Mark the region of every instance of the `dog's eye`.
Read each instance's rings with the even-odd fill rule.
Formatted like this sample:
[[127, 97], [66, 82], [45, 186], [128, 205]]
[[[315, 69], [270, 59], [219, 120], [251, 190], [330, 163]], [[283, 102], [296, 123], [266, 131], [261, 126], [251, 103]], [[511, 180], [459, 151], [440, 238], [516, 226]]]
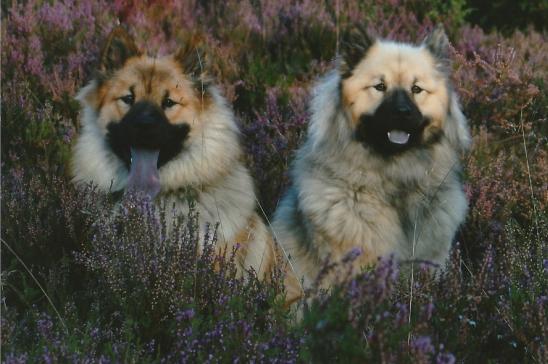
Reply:
[[177, 104], [176, 102], [169, 98], [165, 98], [162, 102], [162, 107], [163, 109], [170, 108]]
[[381, 92], [385, 92], [387, 88], [384, 82], [382, 82], [378, 84], [374, 86], [373, 86], [376, 90]]
[[130, 106], [134, 104], [135, 98], [133, 94], [128, 94], [130, 95], [126, 95], [119, 98], [121, 100], [126, 104]]
[[423, 90], [423, 89], [416, 85], [413, 85], [411, 89], [412, 93], [414, 94], [418, 94], [422, 92]]

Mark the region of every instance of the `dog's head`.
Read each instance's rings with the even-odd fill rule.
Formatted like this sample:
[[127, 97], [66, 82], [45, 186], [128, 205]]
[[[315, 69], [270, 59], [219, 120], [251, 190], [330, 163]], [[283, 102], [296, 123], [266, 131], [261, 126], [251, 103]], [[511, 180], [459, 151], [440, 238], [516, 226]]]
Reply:
[[[102, 52], [99, 69], [94, 80], [80, 91], [77, 98], [93, 116], [90, 121], [100, 138], [104, 139], [106, 147], [123, 163], [129, 172], [127, 187], [152, 189], [151, 195], [155, 195], [160, 189], [159, 183], [160, 169], [171, 161], [177, 158], [194, 143], [203, 142], [204, 134], [209, 118], [202, 117], [209, 109], [214, 98], [203, 71], [203, 58], [194, 41], [188, 42], [184, 48], [174, 54], [158, 58], [149, 56], [138, 50], [132, 38], [121, 28], [115, 28], [109, 36]], [[93, 171], [97, 174], [102, 171]]]
[[348, 115], [355, 140], [385, 157], [390, 157], [415, 148], [428, 146], [438, 141], [442, 136], [446, 127], [451, 100], [451, 92], [448, 85], [448, 75], [450, 63], [448, 57], [448, 40], [442, 28], [437, 28], [420, 46], [371, 39], [364, 30], [356, 29], [347, 34], [342, 43], [340, 72], [341, 78], [340, 88], [342, 105]]

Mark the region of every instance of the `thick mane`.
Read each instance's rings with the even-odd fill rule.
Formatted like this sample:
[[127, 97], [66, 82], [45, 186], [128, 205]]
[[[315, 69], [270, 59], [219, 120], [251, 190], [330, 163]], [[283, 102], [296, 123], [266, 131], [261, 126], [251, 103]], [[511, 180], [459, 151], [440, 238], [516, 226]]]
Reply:
[[[311, 117], [306, 142], [298, 151], [293, 170], [294, 178], [298, 180], [300, 173], [294, 171], [305, 168], [312, 163], [323, 169], [330, 165], [340, 166], [329, 173], [339, 178], [343, 178], [353, 185], [361, 185], [360, 176], [356, 171], [376, 170], [379, 174], [394, 180], [400, 180], [403, 184], [421, 180], [427, 171], [439, 164], [447, 167], [436, 166], [442, 175], [448, 174], [447, 165], [452, 170], [460, 169], [457, 152], [467, 149], [470, 143], [470, 138], [465, 117], [460, 108], [457, 95], [452, 89], [448, 80], [449, 102], [448, 112], [443, 123], [443, 137], [428, 149], [418, 148], [396, 157], [386, 159], [365, 148], [359, 143], [354, 141], [354, 137], [350, 121], [350, 116], [343, 106], [341, 98], [341, 72], [340, 68], [335, 68], [317, 81], [313, 88], [310, 109]], [[389, 47], [401, 46], [406, 49], [419, 48], [411, 45], [388, 42]], [[449, 144], [450, 148], [445, 147]]]
[[209, 103], [208, 108], [202, 112], [199, 123], [203, 123], [204, 127], [199, 135], [195, 135], [188, 143], [180, 155], [166, 164], [165, 168], [160, 169], [162, 188], [167, 190], [176, 189], [183, 185], [194, 185], [207, 184], [230, 173], [232, 166], [237, 162], [241, 155], [241, 149], [238, 142], [239, 132], [230, 109], [215, 87], [209, 85], [208, 89], [214, 102]]
[[98, 116], [95, 107], [89, 104], [87, 97], [95, 86], [95, 80], [92, 83], [82, 89], [78, 94], [77, 98], [83, 105], [82, 109], [81, 120], [83, 130], [75, 146], [71, 166], [73, 176], [73, 182], [80, 184], [93, 183], [100, 189], [104, 191], [117, 191], [124, 188], [128, 177], [128, 170], [124, 164], [110, 149], [105, 139], [104, 133], [96, 122]]
[[[231, 111], [225, 101], [214, 86], [207, 86], [212, 102], [206, 103], [207, 108], [201, 112], [200, 117], [196, 122], [203, 125], [199, 134], [186, 142], [183, 152], [160, 169], [161, 186], [163, 191], [176, 190], [182, 186], [191, 185], [197, 186], [207, 184], [230, 173], [230, 169], [240, 157], [241, 149], [238, 142], [239, 132]], [[81, 120], [84, 129], [78, 142], [75, 147], [72, 163], [73, 180], [77, 183], [94, 183], [101, 189], [107, 191], [117, 191], [125, 188], [128, 174], [128, 170], [122, 161], [115, 155], [106, 142], [104, 133], [96, 122], [98, 116], [94, 106], [89, 103], [89, 97], [97, 87], [94, 81], [81, 90], [77, 98], [83, 105]]]
[[351, 137], [351, 133], [341, 104], [340, 87], [341, 77], [337, 69], [330, 72], [319, 80], [313, 88], [311, 104], [310, 108], [311, 120], [308, 131], [308, 140], [313, 150], [316, 150], [321, 144], [328, 143], [334, 143], [340, 146], [348, 143]]
[[468, 150], [471, 144], [471, 138], [467, 123], [466, 118], [461, 110], [457, 94], [453, 91], [450, 92], [450, 101], [448, 117], [444, 130], [446, 136], [450, 143], [458, 150], [464, 151]]

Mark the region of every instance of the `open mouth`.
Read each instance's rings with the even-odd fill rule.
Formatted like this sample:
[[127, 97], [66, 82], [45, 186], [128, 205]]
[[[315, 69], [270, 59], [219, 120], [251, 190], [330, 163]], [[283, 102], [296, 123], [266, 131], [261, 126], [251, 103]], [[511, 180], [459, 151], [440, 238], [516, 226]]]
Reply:
[[130, 169], [127, 184], [127, 189], [134, 192], [138, 191], [153, 199], [154, 199], [161, 189], [159, 172], [158, 167], [159, 150], [152, 150], [135, 148], [131, 147], [130, 150], [131, 155], [130, 164]]
[[362, 143], [366, 148], [370, 148], [379, 154], [384, 157], [392, 157], [423, 146], [424, 131], [429, 123], [429, 119], [423, 115], [419, 108], [411, 98], [406, 90], [400, 89], [396, 89], [387, 94], [379, 106], [375, 109], [373, 113], [365, 113], [360, 115], [359, 122], [355, 130], [355, 136], [356, 140]]
[[143, 193], [153, 199], [159, 193], [161, 188], [159, 174], [159, 169], [178, 155], [183, 149], [183, 142], [187, 139], [190, 129], [188, 123], [174, 124], [170, 123], [161, 109], [153, 104], [143, 101], [135, 104], [119, 122], [111, 122], [107, 127], [107, 142], [113, 151], [125, 164], [129, 171], [127, 185], [127, 190]]
[[395, 130], [388, 131], [387, 134], [388, 140], [392, 143], [400, 145], [404, 145], [408, 143], [410, 138], [410, 133], [400, 130], [395, 129]]

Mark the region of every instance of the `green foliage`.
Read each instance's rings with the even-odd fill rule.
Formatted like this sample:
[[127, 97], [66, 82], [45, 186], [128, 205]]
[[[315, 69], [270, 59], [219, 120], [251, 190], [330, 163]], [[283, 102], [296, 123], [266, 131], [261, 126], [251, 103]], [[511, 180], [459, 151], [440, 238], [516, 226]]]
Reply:
[[470, 9], [467, 19], [473, 24], [477, 24], [488, 30], [498, 30], [508, 34], [517, 29], [525, 29], [532, 26], [541, 31], [546, 31], [546, 17], [548, 13], [548, 2], [541, 0], [534, 1], [524, 0], [497, 0], [488, 2], [477, 0], [468, 0], [467, 5]]

